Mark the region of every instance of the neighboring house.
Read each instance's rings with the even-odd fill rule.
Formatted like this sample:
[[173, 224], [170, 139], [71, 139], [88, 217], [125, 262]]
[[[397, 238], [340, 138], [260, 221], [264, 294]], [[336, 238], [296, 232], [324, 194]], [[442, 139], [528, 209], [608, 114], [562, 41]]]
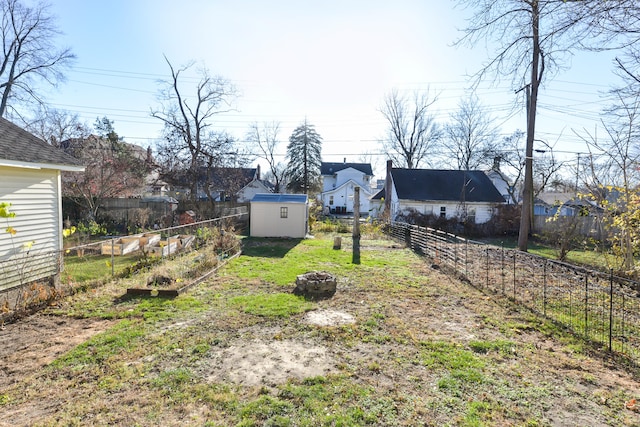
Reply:
[[[206, 168], [202, 168], [198, 184], [198, 190], [197, 199], [206, 201], [209, 197], [204, 187], [208, 184], [210, 197], [215, 201], [234, 201], [244, 203], [250, 202], [256, 194], [273, 192], [273, 185], [267, 181], [261, 179], [259, 164], [256, 168], [243, 168], [221, 167], [212, 168], [207, 176]], [[188, 187], [186, 184], [181, 187], [177, 187], [177, 193], [184, 194], [188, 194]]]
[[589, 216], [603, 209], [597, 206], [594, 202], [576, 196], [574, 192], [563, 193], [555, 192], [545, 192], [539, 194], [534, 201], [534, 216], [554, 216], [557, 214], [560, 216]]
[[372, 168], [370, 164], [366, 163], [347, 163], [346, 160], [342, 163], [321, 162], [321, 175], [323, 183], [323, 189], [320, 196], [322, 205], [326, 213], [341, 214], [353, 213], [354, 209], [354, 187], [360, 187], [360, 205], [359, 210], [361, 215], [366, 216], [370, 209], [369, 199], [374, 195], [371, 187], [373, 176]]
[[[379, 216], [387, 206], [390, 210], [391, 218], [395, 218], [398, 214], [414, 210], [422, 214], [430, 214], [442, 217], [467, 219], [476, 223], [484, 223], [491, 219], [496, 205], [504, 204], [505, 200], [484, 172], [479, 171], [417, 169], [388, 168], [386, 187], [371, 198], [375, 214]], [[391, 193], [387, 199], [387, 192]]]
[[507, 204], [517, 204], [518, 202], [516, 193], [508, 177], [501, 171], [500, 166], [500, 157], [496, 157], [494, 160], [493, 165], [491, 170], [485, 172], [498, 191], [502, 196]]
[[280, 237], [303, 238], [307, 235], [308, 229], [308, 209], [309, 205], [307, 196], [303, 194], [271, 194], [256, 194], [251, 201], [250, 210], [250, 236], [255, 237]]
[[513, 189], [508, 179], [500, 170], [491, 170], [485, 172], [498, 191], [502, 196], [507, 204], [517, 204], [517, 202], [514, 198], [515, 191]]
[[[38, 281], [46, 280], [55, 284], [62, 267], [61, 251], [63, 247], [61, 187], [61, 171], [82, 172], [84, 168], [77, 159], [54, 147], [5, 119], [0, 118], [0, 202], [11, 203], [9, 209], [16, 217], [0, 219], [0, 292]], [[15, 230], [15, 234], [7, 232], [8, 226]], [[5, 292], [1, 298], [6, 302], [8, 297]]]

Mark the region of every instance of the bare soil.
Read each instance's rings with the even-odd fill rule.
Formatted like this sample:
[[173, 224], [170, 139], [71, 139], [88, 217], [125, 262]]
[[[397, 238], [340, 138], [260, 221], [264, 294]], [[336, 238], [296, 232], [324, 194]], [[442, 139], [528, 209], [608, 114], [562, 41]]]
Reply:
[[10, 324], [5, 325], [0, 328], [0, 390], [11, 384], [31, 375], [77, 345], [87, 340], [92, 336], [105, 330], [112, 325], [113, 321], [90, 319], [76, 319], [69, 317], [36, 314]]

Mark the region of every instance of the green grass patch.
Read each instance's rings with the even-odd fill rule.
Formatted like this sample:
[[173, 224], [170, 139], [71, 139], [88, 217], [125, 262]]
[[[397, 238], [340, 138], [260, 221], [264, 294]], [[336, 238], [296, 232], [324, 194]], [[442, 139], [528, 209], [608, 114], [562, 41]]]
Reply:
[[513, 341], [505, 340], [479, 341], [475, 340], [468, 343], [472, 351], [476, 353], [485, 354], [492, 352], [497, 352], [503, 355], [507, 355], [512, 354], [514, 349], [516, 345]]
[[114, 258], [114, 265], [112, 270], [112, 262], [111, 256], [82, 256], [71, 255], [65, 256], [64, 261], [65, 268], [63, 277], [75, 283], [80, 283], [112, 277], [112, 271], [117, 275], [130, 265], [135, 263], [140, 259], [140, 254], [127, 254], [129, 255], [119, 256]]
[[108, 330], [91, 338], [78, 346], [71, 351], [54, 361], [51, 366], [56, 367], [80, 367], [88, 365], [99, 365], [105, 363], [108, 359], [125, 351], [131, 351], [133, 347], [137, 346], [145, 335], [144, 325], [138, 321], [124, 320]]
[[231, 304], [245, 313], [259, 316], [270, 317], [277, 317], [281, 318], [311, 310], [315, 305], [311, 302], [307, 301], [303, 297], [284, 293], [278, 293], [276, 294], [266, 294], [248, 295], [235, 297], [230, 300]]

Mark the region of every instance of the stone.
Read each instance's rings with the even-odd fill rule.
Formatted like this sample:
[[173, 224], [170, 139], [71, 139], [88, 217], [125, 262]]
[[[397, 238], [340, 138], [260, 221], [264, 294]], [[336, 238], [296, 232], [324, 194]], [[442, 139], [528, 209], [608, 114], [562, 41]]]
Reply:
[[296, 295], [301, 295], [310, 298], [327, 298], [332, 296], [335, 294], [337, 285], [337, 280], [335, 276], [326, 272], [309, 272], [296, 277], [296, 286], [293, 292]]

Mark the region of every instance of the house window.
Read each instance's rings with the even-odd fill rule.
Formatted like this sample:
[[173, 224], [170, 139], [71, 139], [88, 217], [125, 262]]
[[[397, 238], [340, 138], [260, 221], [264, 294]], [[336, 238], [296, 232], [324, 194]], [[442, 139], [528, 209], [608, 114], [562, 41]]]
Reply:
[[469, 209], [467, 215], [467, 222], [475, 224], [476, 222], [476, 210], [474, 209]]
[[280, 218], [288, 218], [288, 207], [280, 207]]
[[334, 197], [335, 196], [331, 195], [329, 197], [329, 205], [333, 205], [334, 203]]
[[440, 217], [442, 218], [446, 218], [446, 206], [442, 206], [441, 208], [440, 206]]

